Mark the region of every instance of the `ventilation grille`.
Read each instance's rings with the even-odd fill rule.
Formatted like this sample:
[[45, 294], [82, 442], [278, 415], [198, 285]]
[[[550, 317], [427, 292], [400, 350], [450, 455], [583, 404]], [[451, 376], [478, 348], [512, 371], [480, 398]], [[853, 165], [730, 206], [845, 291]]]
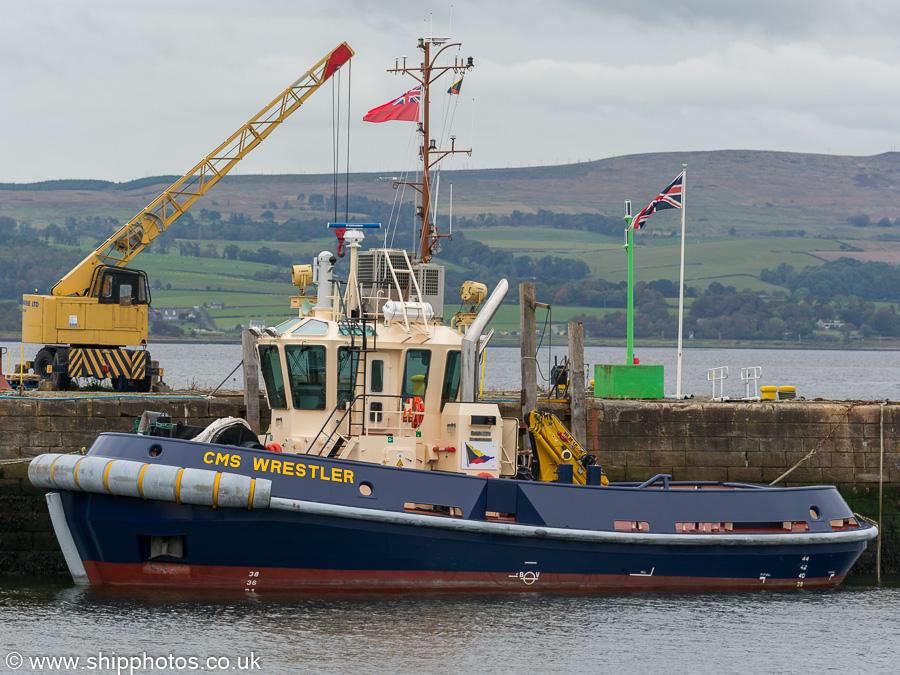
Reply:
[[391, 273], [388, 263], [388, 256], [398, 280], [409, 274], [406, 261], [402, 251], [368, 250], [359, 253], [358, 270], [358, 281], [363, 284], [368, 284], [388, 282], [392, 280]]
[[422, 293], [429, 296], [435, 296], [439, 294], [440, 290], [441, 277], [440, 270], [432, 268], [428, 268], [420, 267], [418, 271], [419, 272], [418, 279]]

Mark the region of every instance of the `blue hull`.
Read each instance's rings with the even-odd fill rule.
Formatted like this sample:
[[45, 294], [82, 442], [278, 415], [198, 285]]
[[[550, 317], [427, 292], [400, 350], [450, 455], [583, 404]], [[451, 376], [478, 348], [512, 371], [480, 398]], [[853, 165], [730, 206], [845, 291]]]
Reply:
[[[702, 489], [620, 486], [576, 486], [462, 476], [303, 456], [292, 456], [184, 441], [103, 433], [88, 456], [164, 463], [181, 467], [227, 471], [272, 480], [269, 509], [216, 508], [78, 491], [59, 492], [66, 522], [90, 583], [229, 588], [249, 590], [284, 589], [311, 590], [607, 590], [637, 588], [797, 588], [838, 584], [867, 545], [871, 525], [836, 532], [832, 521], [853, 517], [834, 487], [786, 488], [699, 485]], [[688, 535], [677, 529], [684, 523], [733, 524], [733, 530]], [[177, 555], [152, 555], [153, 541], [179, 540]], [[458, 517], [411, 511], [415, 503], [453, 508]], [[805, 523], [808, 532], [775, 531], [786, 523]], [[622, 522], [642, 524], [640, 530], [621, 531]], [[156, 458], [148, 454], [153, 444], [164, 449]], [[273, 458], [282, 465], [272, 470]]]

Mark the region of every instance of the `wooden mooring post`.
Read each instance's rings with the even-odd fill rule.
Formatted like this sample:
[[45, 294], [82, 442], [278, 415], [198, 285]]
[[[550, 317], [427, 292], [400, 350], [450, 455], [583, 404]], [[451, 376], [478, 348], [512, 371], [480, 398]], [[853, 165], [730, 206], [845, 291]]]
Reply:
[[520, 298], [521, 360], [521, 392], [522, 414], [523, 418], [537, 407], [536, 345], [535, 328], [535, 283], [522, 283], [519, 288]]
[[248, 329], [244, 329], [242, 335], [242, 348], [244, 395], [244, 402], [246, 410], [246, 420], [255, 434], [259, 435], [260, 427], [259, 384], [259, 369], [255, 353], [256, 343], [256, 336]]
[[569, 368], [568, 391], [571, 419], [570, 430], [576, 440], [583, 448], [587, 448], [585, 390], [584, 361], [583, 324], [579, 322], [569, 322], [567, 327]]

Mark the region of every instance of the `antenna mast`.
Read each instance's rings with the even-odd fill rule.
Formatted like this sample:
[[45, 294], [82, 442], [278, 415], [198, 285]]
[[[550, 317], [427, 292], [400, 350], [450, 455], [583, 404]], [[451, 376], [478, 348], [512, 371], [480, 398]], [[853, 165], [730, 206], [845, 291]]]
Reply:
[[[463, 150], [455, 148], [455, 136], [451, 136], [451, 149], [438, 149], [436, 140], [430, 137], [430, 85], [448, 71], [456, 73], [464, 72], [474, 67], [474, 62], [471, 56], [464, 60], [459, 57], [455, 57], [452, 65], [436, 66], [435, 62], [444, 51], [452, 46], [460, 47], [461, 43], [444, 44], [449, 38], [430, 37], [418, 39], [418, 48], [423, 51], [423, 60], [419, 67], [408, 67], [404, 56], [402, 67], [398, 64], [387, 72], [408, 74], [422, 85], [421, 118], [416, 131], [420, 134], [419, 156], [422, 161], [421, 181], [394, 181], [394, 185], [409, 185], [421, 194], [421, 203], [415, 215], [420, 218], [420, 261], [427, 263], [436, 251], [439, 238], [450, 238], [450, 234], [440, 234], [430, 215], [431, 211], [431, 170], [444, 158], [448, 155], [465, 152], [471, 156], [472, 149]], [[440, 47], [432, 57], [431, 50], [432, 46]]]

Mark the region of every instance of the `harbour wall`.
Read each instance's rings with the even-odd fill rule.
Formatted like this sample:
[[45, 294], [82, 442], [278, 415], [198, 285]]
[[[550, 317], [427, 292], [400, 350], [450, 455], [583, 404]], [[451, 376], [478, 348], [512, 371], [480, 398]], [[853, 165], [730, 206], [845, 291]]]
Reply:
[[[659, 473], [671, 474], [674, 480], [701, 480], [770, 483], [790, 472], [776, 484], [786, 486], [819, 484], [836, 485], [854, 512], [877, 522], [881, 509], [882, 537], [882, 573], [900, 575], [900, 404], [873, 402], [799, 401], [717, 402], [705, 400], [675, 400], [641, 401], [588, 399], [585, 435], [588, 451], [595, 454], [611, 481], [643, 481]], [[874, 541], [854, 568], [855, 573], [875, 573], [876, 565]], [[555, 413], [566, 425], [571, 425], [568, 403], [540, 402], [539, 408]], [[498, 401], [503, 416], [522, 416], [519, 401]]]
[[[130, 432], [145, 410], [167, 411], [175, 421], [204, 426], [223, 417], [244, 417], [243, 398], [154, 398], [109, 396], [109, 397], [0, 399], [0, 574], [15, 575], [69, 574], [51, 525], [43, 491], [32, 487], [26, 475], [29, 458], [48, 452], [76, 452], [91, 445], [101, 431]], [[263, 425], [268, 425], [268, 408], [263, 408], [261, 416]]]
[[[869, 519], [879, 518], [879, 479], [883, 479], [883, 511], [882, 572], [900, 575], [900, 413], [900, 404], [789, 401], [738, 403], [699, 401], [636, 401], [588, 399], [586, 432], [587, 449], [596, 455], [611, 480], [642, 481], [658, 473], [670, 473], [674, 478], [769, 483], [796, 466], [779, 485], [836, 484], [853, 509]], [[244, 416], [242, 399], [99, 397], [75, 399], [0, 399], [0, 574], [49, 574], [66, 572], [41, 491], [32, 488], [27, 478], [27, 460], [44, 452], [72, 452], [89, 446], [101, 431], [131, 431], [144, 410], [166, 410], [176, 420], [201, 425], [226, 416]], [[568, 424], [568, 407], [565, 403], [541, 402], [539, 408], [552, 412]], [[498, 400], [503, 416], [522, 417], [519, 401]], [[874, 571], [874, 543], [857, 566], [856, 571]], [[262, 427], [268, 424], [268, 409], [261, 405]]]

